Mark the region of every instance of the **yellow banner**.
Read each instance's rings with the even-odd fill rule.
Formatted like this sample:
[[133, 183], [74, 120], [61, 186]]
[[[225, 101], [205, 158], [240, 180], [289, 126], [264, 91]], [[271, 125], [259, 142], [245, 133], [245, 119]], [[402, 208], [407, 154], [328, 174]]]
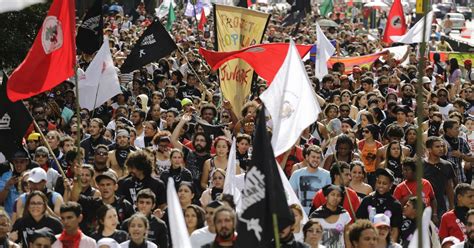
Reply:
[[423, 1], [425, 0], [416, 0], [416, 13], [419, 14], [423, 14]]
[[[238, 50], [256, 44], [260, 44], [270, 15], [265, 13], [242, 8], [222, 5], [215, 5], [216, 12], [215, 19], [217, 37], [218, 51], [226, 52]], [[245, 62], [239, 59], [235, 59], [222, 65], [219, 70], [220, 85], [224, 96], [231, 104], [236, 115], [240, 117], [242, 107], [250, 93], [252, 78], [254, 70]]]

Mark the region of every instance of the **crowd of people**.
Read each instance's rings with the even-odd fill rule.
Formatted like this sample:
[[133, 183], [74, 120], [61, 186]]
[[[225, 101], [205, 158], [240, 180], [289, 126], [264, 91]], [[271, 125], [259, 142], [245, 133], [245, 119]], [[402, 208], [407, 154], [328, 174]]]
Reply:
[[[220, 90], [217, 72], [212, 71], [198, 52], [198, 47], [213, 48], [215, 38], [211, 14], [205, 32], [197, 31], [196, 19], [184, 17], [184, 9], [178, 9], [170, 33], [181, 50], [131, 73], [118, 73], [122, 92], [94, 110], [81, 109], [79, 117], [75, 112], [76, 98], [73, 82], [67, 81], [53, 89], [24, 101], [40, 130], [32, 125], [26, 133], [23, 146], [0, 165], [0, 243], [5, 247], [172, 247], [166, 194], [168, 178], [173, 178], [192, 247], [236, 247], [236, 206], [232, 196], [223, 192], [232, 138], [236, 138], [236, 175], [243, 175], [252, 165], [252, 146], [257, 112], [261, 111], [259, 96], [267, 87], [267, 82], [257, 78], [253, 84], [251, 95], [239, 114], [235, 112]], [[422, 208], [431, 207], [430, 240], [432, 247], [474, 247], [474, 188], [471, 184], [474, 159], [474, 73], [471, 60], [458, 61], [454, 58], [443, 62], [435, 52], [433, 61], [427, 61], [419, 90], [420, 59], [416, 52], [418, 45], [413, 45], [400, 60], [388, 52], [370, 65], [356, 66], [348, 73], [343, 63], [335, 63], [321, 81], [314, 76], [314, 64], [311, 60], [303, 61], [322, 110], [317, 122], [305, 129], [296, 145], [277, 158], [300, 202], [289, 206], [294, 219], [294, 225], [279, 228], [281, 247], [408, 247], [416, 229], [417, 203], [416, 160], [420, 155], [423, 161]], [[378, 39], [373, 40], [361, 11], [346, 9], [336, 5], [336, 13], [330, 16], [340, 26], [325, 29], [326, 36], [336, 44], [338, 56], [352, 57], [374, 53], [387, 46]], [[134, 43], [153, 20], [152, 13], [141, 3], [129, 14], [116, 7], [104, 17], [104, 35], [108, 37], [114, 62], [118, 72]], [[315, 24], [318, 14], [307, 15], [298, 25], [282, 26], [286, 12], [274, 9], [262, 42], [287, 42], [292, 39], [299, 44], [314, 44], [316, 38]], [[79, 54], [78, 63], [84, 71], [94, 56]], [[434, 38], [429, 44], [434, 52], [446, 46], [445, 41]], [[208, 131], [209, 127], [221, 129], [219, 134]], [[417, 94], [423, 95], [423, 102], [417, 101]], [[422, 114], [415, 111], [421, 104]], [[304, 214], [310, 218], [303, 224]]]

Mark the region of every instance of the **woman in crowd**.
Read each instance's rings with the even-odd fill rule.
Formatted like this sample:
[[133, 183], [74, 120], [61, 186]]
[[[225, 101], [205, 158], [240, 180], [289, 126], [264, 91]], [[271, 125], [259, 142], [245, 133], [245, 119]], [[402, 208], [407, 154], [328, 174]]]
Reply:
[[405, 133], [404, 138], [405, 136], [405, 146], [409, 148], [410, 150], [410, 157], [414, 157], [416, 153], [416, 148], [417, 134], [417, 130], [415, 126], [410, 126], [406, 129]]
[[350, 163], [351, 165], [351, 181], [349, 185], [350, 188], [354, 190], [361, 199], [368, 195], [369, 193], [373, 192], [373, 188], [368, 184], [364, 181], [366, 181], [366, 174], [365, 167], [361, 161], [354, 161]]
[[251, 157], [251, 136], [246, 134], [238, 134], [236, 140], [236, 157], [239, 162], [240, 168], [241, 170], [246, 171], [248, 168]]
[[[207, 189], [209, 184], [209, 177], [212, 172], [217, 168], [219, 168], [225, 171], [227, 167], [228, 161], [228, 157], [231, 144], [229, 140], [224, 136], [218, 136], [214, 141], [214, 147], [216, 152], [215, 156], [205, 161], [201, 178], [201, 188]], [[236, 174], [240, 174], [240, 167], [236, 165]]]
[[181, 182], [178, 188], [177, 194], [178, 194], [179, 201], [182, 209], [186, 209], [188, 206], [192, 204], [195, 196], [195, 192], [193, 186], [191, 182], [190, 182], [185, 181]]
[[119, 224], [119, 222], [117, 213], [116, 209], [112, 206], [108, 204], [101, 206], [97, 211], [97, 220], [98, 228], [96, 232], [90, 236], [97, 241], [103, 238], [111, 238], [115, 240], [119, 243], [125, 242], [128, 238], [128, 234], [124, 231], [116, 229]]
[[200, 207], [196, 205], [192, 204], [186, 208], [184, 212], [184, 216], [189, 236], [190, 234], [191, 236], [192, 232], [205, 226], [205, 211]]
[[378, 232], [378, 240], [377, 247], [384, 248], [402, 248], [402, 246], [401, 245], [394, 242], [392, 242], [390, 235], [390, 229], [391, 231], [390, 222], [390, 218], [388, 217], [384, 214], [376, 214], [374, 217], [373, 224], [376, 228]]
[[374, 173], [377, 167], [376, 162], [376, 158], [377, 150], [383, 145], [379, 141], [379, 127], [373, 124], [369, 124], [362, 129], [362, 131], [364, 138], [358, 142], [358, 147], [361, 155], [361, 159], [365, 167], [367, 174], [368, 184], [372, 186], [375, 185], [375, 177]]
[[200, 198], [201, 206], [207, 206], [208, 203], [217, 199], [223, 192], [224, 185], [226, 173], [225, 171], [219, 168], [216, 168], [213, 172], [211, 176], [211, 185], [212, 187], [207, 188], [202, 194]]
[[304, 235], [304, 243], [308, 245], [312, 248], [325, 248], [325, 246], [320, 244], [322, 238], [323, 228], [317, 219], [311, 218], [313, 219], [309, 219], [307, 223], [303, 226], [302, 230]]
[[353, 248], [376, 248], [378, 243], [378, 237], [377, 230], [369, 220], [363, 219], [359, 219], [350, 226], [348, 236], [349, 236], [349, 240]]
[[451, 84], [460, 83], [460, 78], [461, 80], [462, 73], [459, 67], [458, 62], [456, 58], [452, 58], [449, 60], [448, 71], [448, 83]]
[[149, 222], [146, 216], [140, 213], [136, 213], [130, 217], [128, 228], [128, 232], [130, 239], [125, 241], [120, 244], [121, 248], [158, 248], [156, 244], [146, 240], [149, 227]]
[[160, 131], [153, 139], [154, 152], [155, 156], [156, 167], [155, 172], [159, 177], [163, 171], [169, 169], [171, 165], [170, 154], [170, 139], [171, 133], [168, 132], [170, 131]]
[[312, 213], [311, 212], [310, 218], [315, 218], [320, 223], [323, 228], [322, 244], [329, 248], [341, 248], [345, 247], [344, 236], [345, 228], [348, 223], [350, 223], [351, 219], [350, 215], [347, 212], [341, 205], [343, 201], [344, 194], [344, 190], [342, 186], [330, 184], [326, 186], [322, 189], [323, 193], [327, 200], [327, 202]]
[[345, 103], [349, 104], [350, 108], [350, 112], [349, 117], [354, 120], [356, 119], [359, 109], [355, 106], [352, 103], [352, 93], [348, 90], [343, 90], [341, 93], [341, 103]]
[[46, 227], [50, 228], [54, 234], [60, 234], [63, 230], [63, 226], [59, 220], [51, 216], [50, 211], [47, 204], [48, 200], [46, 196], [43, 192], [39, 191], [33, 191], [28, 194], [23, 212], [23, 217], [17, 220], [16, 221], [13, 226], [12, 231], [10, 238], [18, 243], [22, 244], [22, 247], [28, 247], [28, 238], [32, 231]]
[[388, 144], [386, 151], [385, 161], [383, 161], [380, 165], [381, 168], [387, 168], [391, 170], [394, 174], [395, 179], [394, 184], [394, 186], [398, 185], [399, 183], [403, 181], [402, 169], [402, 165], [403, 157], [401, 142], [394, 140]]
[[172, 177], [175, 183], [175, 188], [178, 188], [181, 182], [185, 181], [192, 182], [192, 175], [190, 171], [186, 168], [185, 167], [183, 156], [183, 152], [180, 150], [176, 149], [172, 149], [169, 154], [169, 158], [171, 165], [169, 169], [165, 170], [161, 173], [160, 178], [163, 182], [168, 182], [168, 177]]
[[302, 224], [303, 216], [303, 211], [299, 204], [292, 204], [289, 206], [295, 218], [295, 222], [292, 228], [292, 231], [294, 235], [296, 241], [304, 242], [304, 233], [302, 229], [303, 223]]
[[49, 153], [48, 149], [44, 146], [41, 146], [36, 149], [34, 156], [34, 159], [40, 166], [42, 168], [46, 171], [47, 177], [47, 181], [46, 186], [49, 190], [53, 191], [58, 179], [60, 178], [60, 174], [56, 170], [52, 168], [52, 163], [50, 159], [49, 158]]
[[375, 123], [375, 120], [373, 116], [369, 111], [364, 110], [360, 112], [359, 117], [360, 122], [356, 127], [356, 136], [359, 140], [364, 139], [363, 132], [364, 128], [369, 125]]
[[11, 221], [8, 215], [4, 210], [0, 210], [0, 247], [5, 248], [19, 248], [20, 246], [16, 244], [9, 239], [9, 232], [11, 231], [12, 225]]

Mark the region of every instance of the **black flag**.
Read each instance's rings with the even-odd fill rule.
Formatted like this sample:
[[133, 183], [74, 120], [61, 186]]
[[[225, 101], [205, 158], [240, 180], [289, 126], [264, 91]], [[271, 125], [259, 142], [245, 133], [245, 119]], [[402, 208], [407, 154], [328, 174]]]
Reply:
[[32, 122], [32, 118], [27, 109], [21, 100], [13, 103], [8, 98], [6, 94], [7, 75], [3, 71], [3, 80], [0, 86], [0, 118], [0, 152], [4, 154], [7, 159], [21, 146], [22, 139]]
[[79, 50], [87, 54], [92, 54], [98, 50], [103, 43], [103, 29], [102, 6], [102, 0], [96, 0], [94, 4], [87, 12], [78, 29], [76, 39], [76, 45]]
[[269, 243], [274, 238], [272, 214], [278, 215], [278, 227], [280, 231], [286, 227], [293, 225], [294, 217], [290, 214], [290, 210], [287, 203], [286, 194], [284, 190], [273, 151], [267, 131], [266, 126], [265, 114], [262, 108], [258, 116], [255, 137], [253, 144], [253, 155], [250, 168], [246, 173], [241, 205], [241, 213], [238, 218], [237, 243], [239, 247], [270, 247]]
[[127, 57], [120, 69], [122, 73], [128, 73], [145, 65], [154, 61], [156, 61], [171, 54], [177, 48], [176, 44], [172, 39], [169, 34], [159, 20], [155, 20], [144, 32], [138, 40], [134, 46], [131, 52]]

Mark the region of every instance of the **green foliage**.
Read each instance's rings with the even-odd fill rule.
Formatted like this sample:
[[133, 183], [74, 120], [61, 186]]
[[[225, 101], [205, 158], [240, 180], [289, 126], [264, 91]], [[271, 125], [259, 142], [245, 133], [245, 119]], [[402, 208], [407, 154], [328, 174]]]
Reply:
[[34, 5], [21, 11], [9, 12], [0, 14], [0, 33], [2, 37], [0, 44], [0, 68], [9, 69], [14, 69], [23, 61], [33, 42], [42, 24], [42, 23], [51, 4], [49, 0], [48, 3]]

